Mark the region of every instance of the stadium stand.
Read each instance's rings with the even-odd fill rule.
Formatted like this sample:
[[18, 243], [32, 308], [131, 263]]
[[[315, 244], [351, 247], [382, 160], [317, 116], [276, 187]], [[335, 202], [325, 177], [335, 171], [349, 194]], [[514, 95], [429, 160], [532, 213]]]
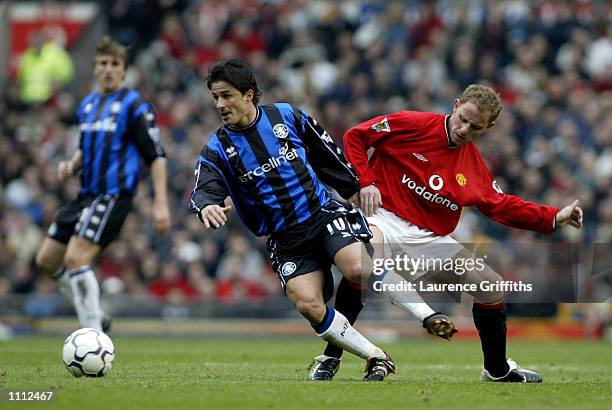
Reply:
[[[112, 1], [103, 12], [113, 37], [131, 46], [132, 62], [127, 78], [128, 85], [137, 88], [157, 108], [161, 137], [168, 153], [173, 227], [170, 235], [155, 237], [147, 201], [135, 201], [136, 207], [124, 227], [120, 240], [108, 249], [97, 263], [105, 300], [129, 295], [129, 306], [138, 315], [161, 315], [159, 300], [170, 316], [207, 314], [202, 301], [219, 313], [219, 303], [230, 311], [249, 315], [243, 304], [278, 303], [280, 290], [269, 265], [262, 239], [253, 237], [233, 218], [225, 228], [206, 234], [195, 217], [187, 213], [186, 204], [193, 181], [193, 167], [199, 150], [220, 122], [202, 80], [211, 61], [237, 56], [247, 61], [254, 69], [264, 91], [262, 103], [285, 100], [306, 108], [322, 123], [339, 145], [348, 127], [379, 114], [403, 109], [450, 112], [449, 102], [468, 84], [477, 82], [491, 85], [501, 94], [505, 106], [497, 125], [478, 145], [502, 189], [532, 201], [561, 205], [578, 196], [585, 213], [585, 229], [560, 231], [551, 238], [556, 246], [573, 243], [610, 245], [612, 238], [612, 116], [612, 13], [612, 2], [594, 0], [574, 1], [379, 1], [373, 0], [337, 2], [294, 0], [204, 0], [196, 1], [150, 1], [151, 8], [138, 6], [136, 1]], [[56, 208], [74, 194], [77, 184], [60, 185], [56, 176], [57, 163], [71, 154], [79, 138], [72, 114], [76, 103], [89, 90], [88, 84], [70, 84], [60, 88], [45, 102], [33, 105], [23, 103], [19, 83], [12, 77], [3, 85], [0, 107], [0, 314], [23, 312], [33, 317], [51, 316], [67, 312], [47, 280], [33, 268], [33, 257]], [[505, 275], [518, 279], [535, 275], [526, 252], [538, 248], [537, 234], [499, 227], [469, 210], [454, 235], [463, 242], [492, 242], [506, 244], [497, 259]], [[585, 297], [590, 301], [604, 301], [612, 293], [609, 273]], [[554, 304], [547, 309], [515, 311], [519, 314], [556, 315]], [[147, 179], [138, 188], [141, 198], [152, 194]], [[577, 313], [566, 308], [559, 310], [566, 319]], [[91, 67], [91, 62], [74, 60], [75, 66]]]

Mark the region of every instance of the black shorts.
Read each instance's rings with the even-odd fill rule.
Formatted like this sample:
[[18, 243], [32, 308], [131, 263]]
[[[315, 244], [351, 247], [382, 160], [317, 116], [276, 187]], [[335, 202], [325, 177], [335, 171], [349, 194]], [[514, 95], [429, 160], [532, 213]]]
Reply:
[[132, 208], [132, 195], [124, 194], [113, 195], [103, 194], [96, 196], [82, 194], [57, 211], [54, 221], [46, 232], [49, 237], [62, 243], [67, 244], [71, 236], [76, 235], [104, 247], [117, 238], [125, 219]]
[[341, 203], [332, 200], [326, 206], [315, 213], [310, 219], [284, 231], [272, 234], [267, 241], [267, 247], [272, 262], [272, 266], [278, 277], [284, 290], [288, 281], [293, 278], [313, 271], [320, 270], [324, 272], [324, 298], [326, 302], [334, 295], [333, 279], [331, 268], [335, 254], [341, 249], [353, 243], [370, 239], [372, 235], [365, 219], [359, 211], [355, 210], [348, 211]]

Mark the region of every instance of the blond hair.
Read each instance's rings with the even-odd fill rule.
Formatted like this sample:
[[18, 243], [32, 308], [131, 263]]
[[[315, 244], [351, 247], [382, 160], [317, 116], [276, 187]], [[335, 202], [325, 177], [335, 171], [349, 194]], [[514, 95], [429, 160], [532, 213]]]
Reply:
[[472, 102], [480, 112], [488, 112], [490, 116], [489, 119], [489, 124], [493, 123], [497, 118], [502, 108], [501, 101], [499, 94], [490, 87], [478, 84], [471, 84], [463, 92], [459, 100], [461, 104], [468, 102]]
[[96, 47], [96, 56], [105, 55], [109, 55], [119, 59], [123, 61], [125, 67], [127, 67], [127, 48], [118, 42], [111, 39], [109, 35], [104, 35], [99, 41]]

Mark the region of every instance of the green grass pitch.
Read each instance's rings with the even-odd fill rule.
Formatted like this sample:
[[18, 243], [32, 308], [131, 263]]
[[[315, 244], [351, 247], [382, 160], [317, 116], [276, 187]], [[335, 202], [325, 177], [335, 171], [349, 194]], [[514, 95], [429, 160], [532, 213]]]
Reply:
[[[382, 384], [366, 384], [361, 381], [364, 361], [346, 354], [335, 381], [314, 383], [306, 380], [308, 362], [321, 351], [323, 344], [315, 338], [206, 338], [126, 338], [113, 336], [117, 354], [113, 371], [105, 378], [74, 378], [64, 369], [60, 353], [63, 342], [62, 337], [22, 337], [0, 342], [0, 408], [33, 409], [238, 409], [409, 409], [420, 408], [469, 409], [612, 408], [612, 345], [601, 342], [538, 342], [510, 341], [508, 354], [521, 365], [541, 372], [545, 381], [540, 385], [504, 385], [479, 382], [481, 355], [478, 341], [447, 342], [434, 339], [422, 339], [380, 344], [394, 357], [399, 371]], [[55, 400], [49, 403], [7, 402], [8, 391], [55, 389]]]

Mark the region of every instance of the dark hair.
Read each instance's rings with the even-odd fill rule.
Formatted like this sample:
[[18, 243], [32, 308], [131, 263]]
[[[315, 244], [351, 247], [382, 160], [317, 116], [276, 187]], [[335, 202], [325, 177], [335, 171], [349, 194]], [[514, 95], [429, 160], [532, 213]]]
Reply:
[[224, 81], [232, 85], [244, 95], [249, 89], [253, 89], [253, 102], [256, 106], [262, 93], [258, 88], [254, 74], [248, 65], [239, 59], [231, 59], [214, 63], [209, 69], [206, 79], [206, 85], [210, 91], [213, 82]]
[[123, 61], [123, 66], [127, 68], [127, 62], [128, 55], [127, 48], [117, 41], [113, 41], [110, 37], [105, 35], [100, 40], [96, 46], [96, 56], [112, 56], [119, 59], [119, 60]]

